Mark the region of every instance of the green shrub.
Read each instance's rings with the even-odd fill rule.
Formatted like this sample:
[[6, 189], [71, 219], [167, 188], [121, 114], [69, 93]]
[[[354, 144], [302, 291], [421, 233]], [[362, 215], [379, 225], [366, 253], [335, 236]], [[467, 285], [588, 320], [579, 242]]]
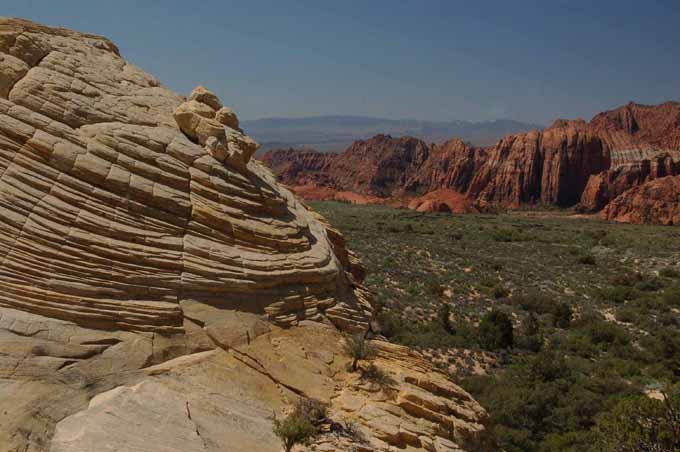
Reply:
[[293, 411], [282, 420], [274, 419], [274, 433], [281, 441], [284, 447], [285, 451], [290, 452], [295, 445], [300, 444], [307, 445], [319, 432], [319, 426], [327, 420], [327, 406], [315, 399], [309, 398], [300, 398], [296, 404]]
[[530, 312], [523, 323], [523, 331], [524, 335], [529, 336], [536, 335], [540, 333], [540, 323], [534, 313]]
[[661, 298], [663, 303], [668, 307], [672, 308], [676, 308], [680, 307], [680, 287], [673, 287], [665, 290]]
[[544, 314], [549, 313], [553, 309], [554, 303], [550, 297], [540, 292], [530, 292], [528, 293], [514, 295], [512, 299], [513, 304], [517, 305], [523, 310], [537, 314]]
[[375, 354], [375, 351], [368, 341], [363, 333], [345, 336], [345, 343], [344, 347], [345, 351], [352, 359], [350, 366], [352, 372], [356, 372], [360, 360], [372, 358]]
[[428, 290], [430, 294], [436, 297], [442, 297], [446, 288], [441, 284], [435, 281], [433, 281], [428, 284]]
[[610, 411], [598, 417], [596, 427], [599, 438], [600, 450], [614, 452], [665, 451], [680, 451], [680, 387], [677, 386], [660, 400], [641, 395], [625, 399], [620, 402]]
[[640, 282], [643, 278], [642, 274], [638, 272], [628, 272], [626, 273], [618, 274], [610, 278], [610, 283], [615, 286], [626, 286], [630, 287], [635, 285]]
[[518, 348], [529, 351], [535, 353], [541, 350], [543, 346], [544, 342], [543, 336], [539, 335], [534, 335], [530, 336], [522, 336], [516, 339], [515, 341]]
[[530, 237], [513, 228], [503, 228], [493, 232], [492, 237], [494, 241], [501, 242], [518, 242], [529, 241]]
[[598, 298], [606, 302], [611, 302], [617, 304], [622, 304], [628, 301], [634, 300], [640, 297], [639, 291], [632, 287], [624, 286], [618, 286], [600, 289], [598, 289], [597, 294]]
[[295, 412], [307, 419], [314, 425], [318, 425], [324, 422], [327, 418], [327, 406], [318, 400], [311, 398], [300, 398], [295, 407]]
[[553, 326], [564, 329], [569, 327], [573, 316], [573, 312], [571, 307], [566, 303], [562, 302], [555, 305], [552, 310]]
[[439, 310], [438, 315], [439, 320], [445, 332], [452, 335], [456, 333], [455, 329], [452, 324], [450, 319], [451, 309], [449, 303], [443, 303]]
[[563, 355], [554, 350], [542, 350], [530, 359], [528, 364], [533, 380], [544, 382], [550, 382], [560, 378], [564, 378], [569, 375], [571, 371], [567, 365]]
[[596, 261], [594, 256], [590, 254], [586, 254], [588, 255], [581, 255], [578, 259], [578, 263], [585, 265], [592, 266], [596, 265]]
[[389, 375], [376, 366], [376, 365], [372, 363], [367, 366], [361, 371], [361, 379], [368, 381], [375, 384], [379, 387], [383, 389], [388, 389], [395, 385], [395, 380]]
[[667, 278], [680, 278], [680, 271], [674, 268], [668, 267], [666, 267], [659, 271], [660, 276]]
[[633, 323], [637, 320], [638, 316], [638, 312], [635, 308], [629, 307], [624, 307], [616, 310], [615, 315], [615, 319], [620, 322], [627, 323]]
[[481, 319], [478, 330], [479, 342], [482, 347], [488, 350], [496, 350], [508, 348], [512, 346], [514, 342], [513, 327], [512, 323], [508, 315], [503, 312], [494, 309], [488, 313]]
[[494, 299], [507, 298], [510, 294], [510, 290], [501, 284], [497, 284], [492, 288], [491, 293]]
[[636, 288], [641, 291], [650, 292], [654, 292], [659, 290], [664, 287], [662, 281], [657, 278], [651, 278], [649, 279], [644, 279], [636, 284]]
[[603, 230], [596, 230], [592, 231], [588, 231], [587, 234], [588, 235], [593, 239], [597, 241], [601, 240], [607, 236], [607, 231]]
[[444, 328], [441, 311], [437, 319], [429, 322], [406, 321], [394, 312], [387, 312], [381, 314], [378, 318], [382, 334], [393, 342], [417, 348], [444, 348], [448, 347], [469, 348], [476, 345], [477, 333], [467, 322], [451, 323], [449, 331]]
[[540, 323], [534, 314], [530, 312], [523, 322], [522, 325], [522, 335], [515, 338], [516, 346], [522, 349], [534, 352], [538, 352], [543, 346], [544, 339], [540, 329]]
[[673, 374], [676, 379], [680, 378], [680, 335], [675, 327], [658, 327], [651, 335], [645, 336], [640, 341], [642, 345], [654, 358], [657, 362], [662, 363], [665, 368]]
[[448, 238], [455, 241], [459, 241], [463, 238], [463, 234], [459, 232], [452, 232], [448, 233]]
[[626, 330], [620, 326], [612, 323], [605, 320], [599, 315], [592, 314], [587, 316], [583, 316], [576, 324], [575, 334], [586, 336], [592, 344], [603, 346], [605, 348], [613, 344], [628, 344], [631, 339]]

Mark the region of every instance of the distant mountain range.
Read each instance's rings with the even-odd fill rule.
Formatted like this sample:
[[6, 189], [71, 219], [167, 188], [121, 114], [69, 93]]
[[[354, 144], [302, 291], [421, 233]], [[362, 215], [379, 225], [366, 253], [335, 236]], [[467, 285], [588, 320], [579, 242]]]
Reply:
[[319, 116], [302, 118], [270, 118], [242, 121], [241, 126], [246, 132], [262, 145], [261, 152], [278, 148], [308, 148], [324, 152], [338, 152], [344, 150], [357, 140], [369, 138], [377, 134], [388, 134], [395, 137], [410, 136], [429, 142], [439, 143], [455, 137], [478, 146], [490, 146], [506, 135], [537, 129], [542, 130], [544, 125], [527, 123], [505, 119], [481, 122], [461, 121], [440, 122], [417, 120], [397, 120], [360, 116]]

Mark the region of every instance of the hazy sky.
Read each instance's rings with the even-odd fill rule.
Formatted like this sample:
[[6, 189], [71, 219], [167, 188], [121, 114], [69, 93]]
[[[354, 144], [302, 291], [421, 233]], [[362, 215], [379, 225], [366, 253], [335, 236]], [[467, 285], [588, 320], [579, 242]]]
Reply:
[[648, 104], [680, 99], [680, 0], [657, 1], [609, 0], [572, 1], [552, 0], [444, 1], [412, 0], [311, 0], [307, 1], [263, 0], [138, 0], [134, 1], [0, 0], [0, 14], [106, 35], [118, 44], [124, 57], [160, 78], [168, 87], [187, 94], [196, 84], [204, 84], [214, 91], [243, 118], [345, 114], [438, 120], [481, 120], [505, 118], [546, 123], [557, 117], [586, 117], [632, 100]]

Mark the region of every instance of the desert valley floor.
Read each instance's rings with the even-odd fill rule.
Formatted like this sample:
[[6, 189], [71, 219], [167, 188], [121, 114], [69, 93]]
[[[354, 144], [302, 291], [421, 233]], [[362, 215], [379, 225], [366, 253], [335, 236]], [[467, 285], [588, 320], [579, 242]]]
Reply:
[[[369, 270], [365, 283], [377, 300], [382, 331], [390, 340], [417, 348], [472, 393], [489, 412], [501, 447], [509, 451], [540, 450], [588, 450], [598, 440], [592, 429], [597, 419], [625, 395], [644, 393], [654, 395], [663, 381], [679, 381], [680, 365], [680, 230], [674, 227], [616, 224], [558, 209], [513, 211], [490, 215], [427, 214], [381, 206], [362, 206], [330, 201], [309, 203], [345, 234], [348, 246], [358, 253]], [[479, 320], [492, 308], [507, 313], [514, 326], [514, 348], [491, 353], [478, 341]]]

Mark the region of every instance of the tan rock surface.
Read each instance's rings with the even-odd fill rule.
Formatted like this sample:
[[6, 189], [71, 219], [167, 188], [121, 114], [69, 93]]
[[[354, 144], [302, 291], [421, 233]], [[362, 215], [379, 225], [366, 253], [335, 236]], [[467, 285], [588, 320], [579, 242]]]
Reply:
[[83, 409], [57, 423], [50, 452], [90, 451], [103, 444], [114, 444], [122, 449], [100, 449], [96, 450], [201, 451], [244, 450], [279, 452], [281, 447], [272, 430], [274, 416], [283, 416], [298, 397], [313, 397], [329, 405], [329, 416], [335, 424], [352, 425], [362, 434], [356, 438], [347, 438], [331, 433], [319, 436], [310, 450], [414, 450], [433, 450], [446, 451], [477, 447], [484, 441], [484, 412], [470, 396], [431, 368], [429, 364], [403, 348], [385, 343], [378, 345], [381, 353], [374, 363], [394, 379], [390, 389], [379, 389], [362, 381], [358, 375], [346, 372], [349, 359], [337, 350], [342, 338], [333, 327], [310, 323], [293, 329], [273, 331], [241, 346], [183, 357], [145, 369], [136, 381], [97, 395]]
[[[354, 418], [374, 448], [358, 450], [388, 450], [388, 444], [415, 450], [451, 450], [471, 444], [483, 435], [484, 412], [467, 394], [403, 349], [387, 345], [379, 360], [393, 375], [402, 398], [390, 402], [360, 388], [344, 369], [347, 359], [340, 355], [341, 331], [366, 331], [372, 315], [366, 292], [360, 285], [364, 272], [356, 257], [345, 248], [342, 236], [277, 183], [269, 170], [250, 158], [257, 145], [239, 129], [236, 116], [205, 88], [195, 90], [188, 102], [121, 58], [116, 47], [105, 38], [11, 19], [0, 19], [0, 316], [0, 451], [20, 452], [139, 451], [278, 451], [281, 447], [272, 432], [272, 415], [284, 413], [299, 396], [312, 396], [329, 403], [338, 422]], [[358, 417], [335, 402], [347, 391], [371, 401]], [[345, 447], [349, 440], [329, 434], [320, 439], [319, 447]], [[390, 427], [382, 421], [383, 413], [390, 413]]]

